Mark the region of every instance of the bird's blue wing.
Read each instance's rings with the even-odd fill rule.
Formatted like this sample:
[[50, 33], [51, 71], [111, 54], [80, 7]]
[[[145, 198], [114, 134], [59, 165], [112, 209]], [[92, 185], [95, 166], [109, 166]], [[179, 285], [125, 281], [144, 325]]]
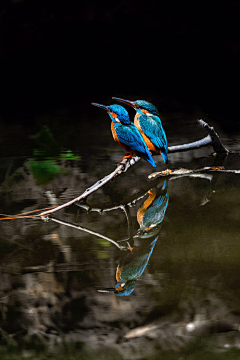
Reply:
[[115, 123], [115, 130], [117, 135], [120, 142], [128, 146], [133, 150], [139, 153], [140, 154], [148, 154], [151, 156], [148, 149], [146, 144], [141, 134], [137, 128], [134, 124], [126, 126], [117, 123], [116, 125]]
[[114, 126], [115, 131], [119, 141], [124, 144], [126, 145], [135, 152], [139, 156], [144, 158], [155, 167], [156, 167], [156, 165], [148, 148], [140, 132], [137, 128], [133, 123], [129, 125], [123, 125], [119, 123], [115, 123]]
[[153, 224], [159, 224], [163, 221], [167, 207], [168, 207], [169, 196], [168, 189], [168, 183], [165, 179], [165, 181], [162, 187], [162, 191], [164, 190], [167, 192], [163, 195], [161, 195], [154, 199], [154, 200], [150, 207], [146, 209], [143, 219], [143, 226], [147, 228], [151, 226]]
[[144, 114], [139, 117], [139, 122], [142, 130], [147, 136], [154, 145], [161, 150], [163, 150], [167, 153], [168, 148], [167, 144], [167, 140], [165, 132], [162, 126], [162, 124], [160, 118], [156, 116], [148, 116]]
[[123, 267], [120, 277], [120, 281], [122, 282], [126, 282], [128, 280], [137, 279], [141, 276], [145, 269], [147, 265], [154, 248], [155, 245], [158, 239], [158, 236], [156, 239], [152, 241], [147, 252], [139, 256], [137, 256], [128, 264]]
[[152, 206], [147, 209], [144, 215], [143, 220], [143, 224], [145, 228], [149, 227], [153, 224], [159, 224], [163, 221], [168, 204], [169, 199], [168, 192], [166, 195], [162, 195], [157, 198], [153, 203]]

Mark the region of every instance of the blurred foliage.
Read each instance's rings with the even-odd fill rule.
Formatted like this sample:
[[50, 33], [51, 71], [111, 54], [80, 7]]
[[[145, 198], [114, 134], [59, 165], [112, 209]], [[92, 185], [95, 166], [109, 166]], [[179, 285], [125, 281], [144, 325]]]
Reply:
[[49, 156], [56, 156], [58, 155], [60, 151], [60, 147], [56, 140], [54, 138], [48, 127], [49, 126], [44, 125], [39, 132], [35, 135], [31, 136], [31, 137], [35, 142], [39, 148], [34, 151], [34, 155]]
[[97, 253], [97, 258], [100, 259], [108, 259], [109, 257], [109, 256], [107, 252], [108, 251], [102, 250], [98, 250]]
[[54, 159], [48, 159], [46, 160], [38, 160], [30, 161], [30, 165], [33, 175], [36, 180], [38, 185], [45, 185], [52, 181], [55, 175], [59, 173], [60, 172], [60, 168], [56, 163]]
[[39, 147], [34, 150], [34, 155], [37, 159], [30, 161], [30, 167], [34, 177], [36, 180], [38, 185], [46, 185], [52, 181], [56, 174], [60, 173], [61, 167], [57, 163], [58, 160], [80, 160], [82, 157], [74, 155], [71, 150], [66, 150], [60, 153], [60, 147], [48, 127], [49, 126], [44, 125], [39, 132], [35, 135], [31, 137], [36, 143]]
[[97, 239], [97, 243], [102, 246], [104, 247], [108, 247], [111, 246], [111, 243], [105, 239]]
[[[109, 255], [107, 249], [97, 249], [96, 252], [97, 258], [100, 259], [108, 259], [109, 257]], [[104, 239], [97, 239], [97, 242], [101, 247], [106, 248], [112, 245], [111, 244], [109, 241], [108, 241]]]
[[81, 156], [74, 155], [71, 150], [67, 150], [63, 152], [60, 155], [60, 159], [73, 160], [80, 160], [81, 158]]

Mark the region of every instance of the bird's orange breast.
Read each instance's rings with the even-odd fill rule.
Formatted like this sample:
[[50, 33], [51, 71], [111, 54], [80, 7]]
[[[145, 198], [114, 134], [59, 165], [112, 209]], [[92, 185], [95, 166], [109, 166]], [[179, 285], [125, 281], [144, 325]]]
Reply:
[[119, 282], [120, 281], [120, 277], [122, 269], [118, 264], [116, 272], [116, 281]]
[[143, 224], [143, 219], [145, 212], [150, 205], [151, 205], [154, 200], [156, 196], [156, 190], [151, 189], [148, 193], [149, 194], [148, 197], [143, 204], [139, 209], [137, 213], [137, 220], [140, 226], [144, 225]]
[[122, 146], [120, 141], [119, 141], [118, 137], [116, 133], [116, 131], [114, 127], [114, 123], [112, 121], [111, 125], [111, 129], [114, 140], [121, 146]]
[[112, 121], [111, 125], [111, 129], [112, 133], [114, 139], [119, 145], [120, 146], [132, 155], [135, 156], [136, 156], [136, 152], [131, 149], [130, 147], [125, 144], [121, 143], [119, 139], [118, 138], [116, 131], [114, 127], [114, 123]]

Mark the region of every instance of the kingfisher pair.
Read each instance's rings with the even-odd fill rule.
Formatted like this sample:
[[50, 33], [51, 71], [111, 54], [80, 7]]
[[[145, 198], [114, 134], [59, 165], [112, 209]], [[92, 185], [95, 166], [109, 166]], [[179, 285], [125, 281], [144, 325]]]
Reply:
[[115, 141], [128, 152], [123, 159], [134, 156], [138, 156], [148, 161], [152, 166], [157, 167], [151, 155], [161, 154], [165, 163], [168, 163], [168, 148], [166, 136], [160, 120], [157, 108], [152, 104], [143, 100], [131, 101], [113, 97], [114, 99], [131, 106], [137, 111], [134, 120], [134, 124], [130, 121], [128, 113], [124, 107], [114, 104], [115, 105], [106, 106], [92, 102], [92, 105], [105, 109], [108, 113], [112, 121], [111, 126], [112, 134]]

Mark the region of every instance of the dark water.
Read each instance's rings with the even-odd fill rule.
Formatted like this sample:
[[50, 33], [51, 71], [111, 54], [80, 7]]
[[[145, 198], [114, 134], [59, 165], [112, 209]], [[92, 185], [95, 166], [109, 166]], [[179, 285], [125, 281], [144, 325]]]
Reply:
[[[166, 359], [239, 359], [240, 337], [239, 333], [240, 319], [240, 244], [239, 240], [240, 230], [240, 187], [239, 174], [214, 172], [176, 178], [149, 180], [148, 175], [155, 171], [148, 163], [141, 161], [135, 166], [88, 197], [86, 202], [75, 204], [57, 212], [46, 222], [39, 218], [10, 219], [0, 222], [1, 273], [0, 290], [0, 324], [2, 352], [6, 358], [54, 358], [55, 354], [59, 358], [143, 359], [152, 357]], [[113, 170], [124, 154], [112, 140], [107, 120], [90, 132], [90, 125], [86, 124], [76, 132], [71, 127], [67, 147], [63, 140], [66, 127], [56, 130], [50, 126], [40, 127], [32, 140], [32, 147], [17, 146], [20, 138], [8, 133], [14, 155], [1, 157], [0, 166], [0, 213], [13, 215], [64, 203], [80, 195], [90, 186]], [[195, 169], [207, 166], [223, 166], [227, 169], [240, 169], [239, 154], [213, 156], [211, 146], [202, 149], [169, 155], [170, 162], [167, 167], [160, 158], [156, 159], [157, 170], [185, 168]], [[194, 123], [194, 115], [166, 114], [163, 120], [168, 137], [169, 145], [191, 142], [205, 136], [205, 131]], [[225, 134], [215, 126], [225, 145], [231, 150], [239, 149], [240, 134]], [[113, 288], [119, 292], [102, 293], [97, 290]], [[108, 239], [118, 243], [126, 249], [122, 251]], [[205, 119], [210, 125], [214, 125], [214, 119]], [[33, 134], [25, 134], [27, 143]]]

